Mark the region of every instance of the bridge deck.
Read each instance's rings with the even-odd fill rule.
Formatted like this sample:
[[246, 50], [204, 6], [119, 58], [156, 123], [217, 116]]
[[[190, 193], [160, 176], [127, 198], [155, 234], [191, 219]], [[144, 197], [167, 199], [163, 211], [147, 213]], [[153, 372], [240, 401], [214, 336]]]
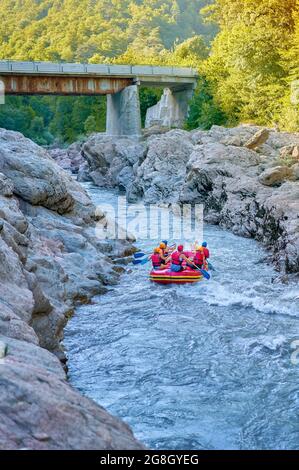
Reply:
[[6, 94], [46, 94], [81, 95], [114, 94], [133, 84], [144, 86], [168, 87], [177, 90], [195, 87], [198, 72], [191, 68], [144, 66], [118, 65], [57, 63], [45, 62], [21, 62], [8, 60], [0, 62], [0, 80], [3, 82]]

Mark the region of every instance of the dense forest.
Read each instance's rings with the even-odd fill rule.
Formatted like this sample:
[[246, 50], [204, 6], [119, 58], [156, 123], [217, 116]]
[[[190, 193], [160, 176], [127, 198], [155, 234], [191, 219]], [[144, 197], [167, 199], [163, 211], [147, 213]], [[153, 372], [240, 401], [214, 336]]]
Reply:
[[[253, 122], [264, 125], [279, 126], [283, 129], [299, 130], [299, 103], [297, 85], [299, 77], [299, 0], [163, 0], [0, 0], [0, 59], [70, 61], [101, 63], [169, 64], [195, 67], [199, 70], [200, 76], [197, 90], [191, 104], [187, 128], [201, 127], [206, 129], [215, 124], [233, 125], [240, 122]], [[101, 131], [105, 126], [105, 97], [7, 97], [5, 105], [0, 106], [0, 126], [18, 130], [42, 144], [49, 144], [54, 141], [71, 142], [96, 130]], [[160, 90], [142, 89], [141, 102], [143, 119], [147, 107], [159, 100]]]

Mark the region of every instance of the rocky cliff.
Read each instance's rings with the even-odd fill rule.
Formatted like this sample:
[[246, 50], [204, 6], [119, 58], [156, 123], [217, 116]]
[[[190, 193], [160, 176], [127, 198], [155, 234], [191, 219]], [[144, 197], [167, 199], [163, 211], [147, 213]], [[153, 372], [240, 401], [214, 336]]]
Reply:
[[129, 202], [135, 202], [142, 199], [147, 203], [175, 202], [204, 204], [205, 220], [229, 229], [238, 235], [257, 239], [270, 249], [277, 268], [283, 272], [299, 273], [299, 134], [282, 133], [249, 125], [243, 125], [232, 129], [215, 126], [209, 131], [196, 130], [191, 132], [176, 130], [160, 133], [147, 131], [147, 137], [139, 142], [126, 139], [112, 140], [100, 134], [93, 135], [81, 148], [89, 166], [89, 175], [97, 185], [125, 188]]
[[129, 241], [111, 243], [107, 240], [98, 240], [95, 234], [96, 223], [104, 227], [107, 223], [105, 215], [95, 208], [81, 186], [55, 163], [46, 151], [17, 133], [0, 129], [0, 449], [129, 449], [141, 447], [128, 427], [91, 401], [83, 397], [69, 386], [61, 363], [65, 362], [65, 356], [61, 346], [64, 326], [76, 303], [88, 300], [94, 295], [105, 291], [107, 285], [117, 282], [120, 268], [114, 259], [130, 254], [132, 249]]

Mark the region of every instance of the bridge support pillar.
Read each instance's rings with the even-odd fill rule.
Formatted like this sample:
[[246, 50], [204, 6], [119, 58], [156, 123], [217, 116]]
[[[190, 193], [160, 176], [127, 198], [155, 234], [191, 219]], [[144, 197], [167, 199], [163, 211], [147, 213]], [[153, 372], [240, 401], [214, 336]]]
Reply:
[[182, 127], [188, 115], [189, 107], [189, 102], [193, 94], [193, 89], [191, 88], [178, 91], [172, 90], [168, 88], [165, 88], [161, 99], [158, 103], [147, 110], [145, 126], [147, 128], [156, 125], [163, 127], [176, 128]]
[[127, 87], [122, 91], [115, 94], [107, 95], [107, 110], [106, 133], [108, 135], [117, 137], [122, 136], [139, 137], [141, 134], [141, 118], [138, 85], [132, 85]]

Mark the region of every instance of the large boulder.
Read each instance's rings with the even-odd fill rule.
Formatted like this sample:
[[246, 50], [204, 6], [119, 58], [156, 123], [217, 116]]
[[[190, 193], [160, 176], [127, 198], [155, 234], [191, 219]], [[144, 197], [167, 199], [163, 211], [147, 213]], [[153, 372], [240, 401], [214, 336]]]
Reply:
[[280, 159], [288, 165], [293, 164], [299, 163], [299, 145], [290, 145], [292, 146], [287, 146], [282, 148], [280, 151]]
[[154, 203], [158, 201], [169, 202], [177, 200], [185, 175], [186, 169], [193, 147], [189, 133], [181, 130], [173, 130], [163, 135], [158, 135], [152, 136], [148, 139], [147, 144], [148, 148], [146, 157], [135, 170], [135, 177], [128, 189], [128, 200], [134, 202], [143, 197], [146, 203]]
[[245, 147], [249, 149], [254, 150], [258, 148], [262, 145], [266, 143], [269, 137], [270, 133], [269, 129], [261, 129], [255, 133], [254, 136], [245, 143]]
[[63, 173], [58, 165], [54, 162], [46, 151], [25, 137], [21, 134], [5, 130], [0, 128], [0, 172], [13, 181], [13, 193], [34, 205], [42, 205], [50, 209], [55, 210], [60, 213], [64, 213], [70, 211], [73, 207], [74, 202], [67, 190], [67, 186], [68, 176]]
[[274, 187], [278, 187], [285, 181], [289, 179], [294, 179], [294, 174], [292, 169], [286, 166], [277, 166], [273, 168], [269, 168], [263, 171], [259, 177], [259, 182], [264, 185], [267, 186]]
[[81, 165], [85, 164], [85, 160], [83, 156], [81, 151], [83, 143], [79, 142], [75, 142], [66, 148], [56, 147], [49, 149], [48, 151], [50, 155], [60, 167], [72, 173], [77, 174]]
[[100, 449], [104, 450], [143, 449], [142, 445], [135, 440], [131, 431], [127, 425], [110, 415], [93, 401], [83, 397], [68, 385], [65, 375], [58, 360], [52, 354], [36, 345], [10, 338], [0, 336], [0, 342], [6, 346], [6, 353], [1, 365], [0, 410], [0, 450], [7, 450], [93, 450]]
[[82, 147], [82, 152], [88, 163], [90, 170], [90, 177], [98, 186], [117, 187], [126, 188], [131, 181], [133, 176], [132, 167], [145, 157], [146, 145], [142, 142], [136, 141], [136, 139], [122, 138], [116, 140], [108, 136], [101, 134], [93, 134]]

